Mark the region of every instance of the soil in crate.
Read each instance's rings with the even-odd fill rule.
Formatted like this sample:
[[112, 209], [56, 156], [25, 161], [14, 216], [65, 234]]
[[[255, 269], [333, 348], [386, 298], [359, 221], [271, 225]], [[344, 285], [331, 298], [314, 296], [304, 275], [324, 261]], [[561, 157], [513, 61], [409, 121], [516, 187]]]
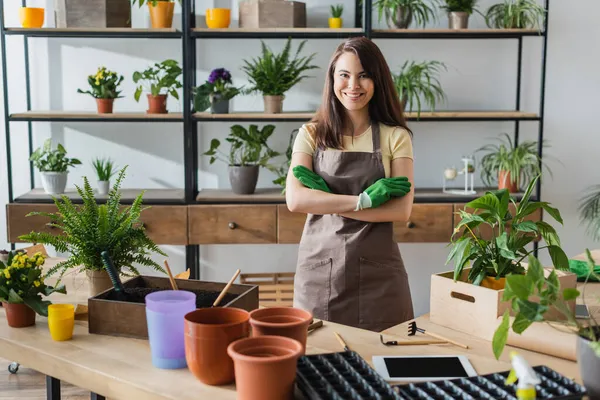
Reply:
[[[167, 289], [140, 287], [136, 287], [134, 288], [125, 288], [125, 297], [124, 301], [135, 303], [145, 303], [145, 296], [151, 293]], [[210, 308], [221, 292], [216, 291], [194, 290], [184, 289], [196, 294], [196, 304], [197, 308]], [[220, 302], [220, 306], [227, 304], [237, 297], [235, 294], [227, 293]], [[123, 301], [123, 299], [119, 298], [115, 292], [111, 291], [106, 298], [108, 300], [119, 301]]]

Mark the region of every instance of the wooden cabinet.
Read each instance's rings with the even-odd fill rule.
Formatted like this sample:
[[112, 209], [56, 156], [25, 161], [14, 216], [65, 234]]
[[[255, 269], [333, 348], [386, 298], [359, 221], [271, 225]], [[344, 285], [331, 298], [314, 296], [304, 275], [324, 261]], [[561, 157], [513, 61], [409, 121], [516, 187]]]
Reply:
[[448, 242], [452, 233], [453, 226], [452, 212], [453, 208], [452, 204], [426, 204], [418, 203], [413, 205], [412, 212], [409, 221], [394, 223], [394, 237], [397, 242], [410, 242], [414, 243], [423, 242], [433, 243], [438, 242]]

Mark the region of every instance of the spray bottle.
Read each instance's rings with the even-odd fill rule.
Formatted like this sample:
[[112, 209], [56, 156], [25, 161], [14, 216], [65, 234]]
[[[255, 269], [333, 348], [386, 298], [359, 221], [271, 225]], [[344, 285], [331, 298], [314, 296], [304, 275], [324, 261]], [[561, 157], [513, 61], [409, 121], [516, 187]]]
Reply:
[[519, 355], [514, 350], [510, 354], [512, 368], [504, 384], [513, 384], [518, 380], [516, 395], [518, 400], [536, 400], [536, 393], [535, 386], [541, 383], [541, 381], [533, 369], [523, 357]]

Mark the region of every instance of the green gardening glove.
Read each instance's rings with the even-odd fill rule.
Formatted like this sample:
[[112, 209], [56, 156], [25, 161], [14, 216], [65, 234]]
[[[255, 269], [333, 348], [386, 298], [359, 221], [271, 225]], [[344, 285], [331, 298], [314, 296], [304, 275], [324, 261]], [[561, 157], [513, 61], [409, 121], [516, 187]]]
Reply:
[[393, 177], [380, 179], [370, 186], [362, 193], [359, 195], [359, 199], [356, 210], [368, 208], [376, 208], [388, 201], [393, 197], [401, 197], [409, 193], [411, 188], [411, 183], [407, 177]]
[[314, 172], [307, 168], [301, 165], [293, 167], [293, 173], [296, 178], [305, 186], [311, 189], [323, 191], [328, 193], [332, 193], [331, 192], [323, 178]]

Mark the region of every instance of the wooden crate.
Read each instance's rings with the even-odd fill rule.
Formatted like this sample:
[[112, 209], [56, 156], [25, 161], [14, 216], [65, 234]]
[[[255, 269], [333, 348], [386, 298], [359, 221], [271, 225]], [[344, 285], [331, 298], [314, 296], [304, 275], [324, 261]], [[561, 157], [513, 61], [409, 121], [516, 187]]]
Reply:
[[[437, 324], [487, 340], [491, 341], [499, 322], [499, 318], [503, 315], [506, 309], [510, 308], [510, 304], [502, 301], [504, 290], [495, 290], [467, 283], [466, 278], [470, 268], [465, 268], [461, 279], [454, 282], [453, 278], [454, 272], [450, 271], [432, 275], [431, 280], [430, 307], [430, 321]], [[577, 283], [575, 274], [568, 272], [556, 270], [560, 282], [561, 290], [568, 288], [576, 288]], [[552, 268], [544, 268], [546, 276], [551, 272]], [[552, 318], [552, 309], [546, 314], [546, 318]], [[570, 302], [570, 306], [574, 307], [575, 302]]]
[[55, 24], [57, 28], [106, 28], [131, 27], [131, 7], [130, 0], [55, 0]]
[[259, 305], [265, 307], [290, 307], [293, 305], [294, 283], [294, 279], [295, 273], [258, 273], [240, 274], [240, 281], [242, 284], [257, 285], [259, 290]]
[[306, 27], [306, 6], [304, 2], [281, 0], [247, 0], [239, 3], [239, 28], [281, 28]]
[[[89, 333], [128, 337], [142, 339], [148, 339], [145, 304], [117, 301], [106, 299], [115, 290], [112, 288], [88, 299], [88, 309]], [[251, 311], [259, 307], [259, 291], [257, 286], [241, 284], [233, 284], [227, 292], [238, 295], [235, 299], [221, 306], [225, 307], [235, 307]], [[171, 289], [170, 282], [167, 277], [139, 276], [122, 283], [126, 288], [139, 287], [154, 287], [164, 289]], [[177, 285], [180, 290], [197, 290], [220, 291], [225, 287], [226, 283], [211, 282], [177, 279]]]

